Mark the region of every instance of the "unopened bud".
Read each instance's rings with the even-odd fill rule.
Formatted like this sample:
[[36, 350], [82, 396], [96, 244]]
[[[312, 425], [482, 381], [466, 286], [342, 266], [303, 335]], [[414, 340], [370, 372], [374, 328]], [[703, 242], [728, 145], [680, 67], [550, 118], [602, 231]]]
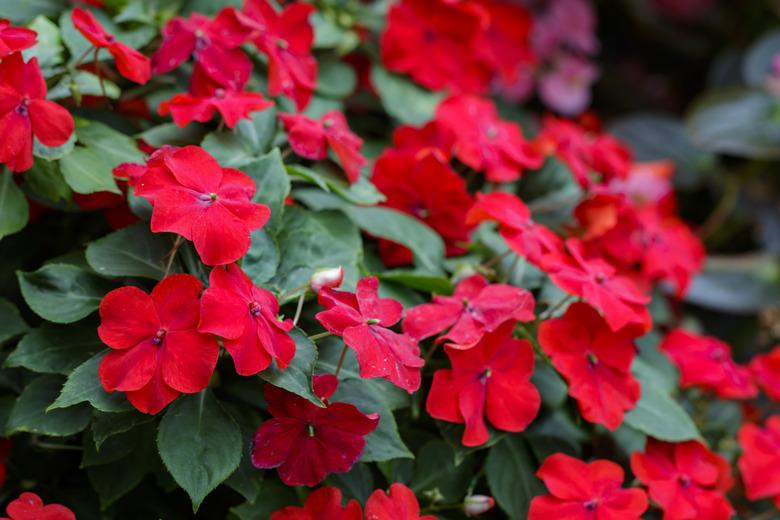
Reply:
[[310, 287], [314, 293], [319, 293], [323, 287], [336, 288], [340, 286], [344, 276], [344, 270], [340, 265], [339, 267], [323, 269], [317, 271], [311, 276], [310, 283]]
[[495, 505], [495, 501], [491, 496], [479, 495], [469, 495], [464, 500], [464, 507], [463, 505], [464, 513], [468, 516], [477, 516], [491, 509]]

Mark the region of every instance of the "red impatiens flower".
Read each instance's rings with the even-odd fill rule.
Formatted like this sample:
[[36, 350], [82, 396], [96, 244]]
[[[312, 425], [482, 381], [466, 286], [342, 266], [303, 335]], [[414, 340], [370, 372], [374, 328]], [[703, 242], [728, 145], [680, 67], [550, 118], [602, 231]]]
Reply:
[[615, 268], [600, 258], [585, 258], [582, 243], [576, 239], [569, 239], [565, 241], [567, 252], [555, 252], [542, 257], [541, 268], [549, 274], [550, 278], [561, 290], [579, 297], [600, 311], [613, 331], [617, 331], [628, 325], [639, 327], [643, 331], [648, 330], [651, 324], [651, 318], [646, 306], [650, 302], [650, 298], [643, 294], [632, 281], [624, 276], [617, 274]]
[[780, 345], [777, 345], [769, 352], [754, 356], [750, 364], [750, 368], [755, 378], [756, 382], [772, 401], [780, 402]]
[[244, 84], [237, 84], [232, 88], [223, 86], [206, 74], [201, 66], [196, 63], [191, 79], [189, 92], [174, 95], [170, 100], [163, 101], [159, 107], [159, 114], [164, 116], [170, 114], [177, 125], [183, 127], [193, 121], [204, 122], [211, 120], [215, 112], [219, 112], [227, 126], [232, 129], [242, 119], [248, 118], [252, 112], [266, 109], [273, 105], [272, 101], [266, 100], [259, 92], [248, 92], [243, 90]]
[[160, 281], [149, 295], [136, 287], [123, 287], [109, 292], [101, 301], [99, 311], [101, 322], [98, 331], [99, 338], [113, 350], [104, 356], [99, 366], [99, 379], [107, 392], [124, 391], [129, 401], [141, 412], [155, 415], [182, 393], [195, 393], [204, 389], [208, 384], [217, 362], [219, 346], [215, 337], [198, 332], [197, 327], [200, 315], [200, 300], [201, 284], [193, 275], [173, 274]]
[[542, 166], [543, 158], [530, 143], [525, 140], [518, 124], [499, 119], [496, 107], [491, 100], [474, 96], [458, 95], [450, 97], [439, 104], [436, 113], [436, 120], [453, 132], [455, 137], [454, 154], [463, 163], [477, 171], [484, 171], [487, 179], [492, 182], [508, 182], [516, 180], [520, 177], [523, 170]]
[[77, 7], [71, 13], [72, 21], [76, 29], [97, 49], [106, 49], [114, 58], [118, 71], [123, 77], [140, 84], [145, 84], [151, 77], [151, 60], [138, 51], [117, 40], [114, 36], [107, 32], [90, 11]]
[[192, 241], [203, 262], [208, 265], [219, 265], [234, 262], [245, 254], [250, 245], [250, 232], [263, 226], [270, 216], [270, 209], [266, 206], [251, 201], [257, 187], [252, 179], [241, 171], [231, 168], [222, 168], [213, 157], [200, 147], [187, 146], [179, 149], [165, 149], [152, 156], [147, 164], [146, 172], [131, 184], [135, 189], [135, 194], [147, 198], [153, 205], [151, 228], [152, 232], [174, 232]]
[[411, 153], [416, 155], [422, 152], [427, 152], [435, 154], [442, 162], [449, 162], [454, 144], [454, 135], [445, 127], [437, 121], [433, 120], [419, 128], [409, 125], [403, 125], [399, 126], [393, 131], [392, 138], [393, 150]]
[[[387, 150], [375, 162], [371, 180], [386, 198], [382, 205], [412, 215], [425, 223], [443, 237], [448, 255], [463, 254], [469, 239], [470, 227], [466, 225], [466, 213], [474, 201], [467, 190], [465, 181], [434, 154], [423, 152], [414, 155], [410, 153]], [[381, 259], [388, 265], [406, 265], [412, 263], [413, 255], [407, 247], [383, 239], [379, 244]]]
[[363, 516], [360, 504], [354, 499], [350, 500], [345, 507], [341, 505], [342, 497], [341, 490], [335, 487], [322, 487], [312, 492], [307, 498], [304, 507], [289, 506], [273, 513], [269, 520], [362, 520]]
[[528, 68], [535, 60], [534, 52], [531, 46], [530, 40], [532, 21], [530, 14], [526, 8], [513, 2], [505, 0], [479, 0], [478, 4], [485, 9], [489, 16], [489, 23], [482, 33], [475, 49], [481, 59], [488, 63], [490, 67], [496, 74], [496, 80], [503, 86], [510, 87], [522, 80]]
[[301, 397], [269, 384], [265, 385], [264, 394], [272, 418], [261, 424], [254, 436], [252, 451], [252, 461], [255, 466], [262, 469], [277, 468], [281, 480], [288, 486], [314, 486], [323, 480], [328, 473], [346, 473], [357, 461], [365, 446], [365, 436], [376, 429], [380, 416], [374, 413], [367, 415], [351, 404], [343, 403], [330, 403], [326, 400], [335, 392], [339, 381], [332, 375], [320, 375], [313, 378], [313, 392], [325, 402], [325, 407], [320, 407]]
[[591, 422], [601, 424], [613, 431], [622, 423], [624, 413], [634, 407], [640, 396], [640, 384], [631, 374], [630, 368], [636, 352], [632, 334], [625, 329], [614, 333], [600, 315], [589, 305], [578, 302], [570, 305], [563, 317], [543, 321], [539, 327], [539, 342], [557, 370], [563, 375], [569, 386], [569, 394], [577, 401], [582, 417]]
[[399, 302], [391, 298], [378, 298], [378, 279], [372, 276], [359, 280], [355, 294], [326, 287], [318, 293], [318, 301], [326, 310], [318, 313], [315, 317], [328, 331], [343, 338], [346, 345], [355, 351], [360, 369], [360, 376], [364, 378], [382, 377], [411, 393], [419, 388], [421, 380], [421, 369], [424, 364], [417, 342], [408, 335], [395, 333], [388, 328], [396, 324], [401, 318], [403, 307]]
[[735, 512], [723, 494], [733, 485], [729, 463], [721, 456], [708, 450], [703, 444], [697, 441], [690, 441], [678, 443], [669, 443], [649, 438], [644, 453], [638, 452], [631, 455], [631, 468], [638, 479], [648, 487], [650, 497], [664, 512], [664, 520], [728, 520]]
[[363, 140], [351, 131], [343, 114], [338, 111], [330, 111], [317, 120], [301, 114], [280, 114], [279, 116], [288, 134], [290, 145], [297, 154], [303, 157], [314, 160], [321, 160], [327, 157], [328, 146], [332, 149], [339, 161], [350, 183], [356, 182], [360, 177], [360, 170], [368, 161], [360, 152]]
[[404, 485], [400, 483], [395, 483], [390, 486], [388, 495], [382, 489], [375, 490], [368, 498], [365, 509], [366, 520], [438, 520], [435, 516], [430, 515], [420, 516], [420, 507], [414, 492]]
[[155, 75], [171, 71], [193, 56], [195, 60], [211, 78], [221, 85], [226, 85], [235, 90], [240, 90], [240, 85], [245, 85], [249, 78], [252, 67], [251, 61], [239, 47], [247, 40], [247, 32], [243, 24], [239, 22], [237, 11], [229, 7], [221, 10], [213, 20], [199, 13], [192, 13], [188, 19], [178, 17], [168, 21], [162, 30], [163, 43], [152, 57], [152, 71]]
[[538, 263], [544, 255], [562, 250], [563, 246], [562, 241], [558, 236], [546, 227], [533, 221], [528, 207], [516, 196], [510, 193], [497, 191], [485, 194], [477, 192], [477, 201], [468, 213], [466, 219], [468, 224], [474, 225], [484, 221], [495, 221], [499, 223], [498, 231], [512, 250], [532, 263]]
[[532, 500], [528, 520], [548, 520], [552, 518], [575, 520], [613, 519], [618, 520], [640, 520], [642, 513], [647, 509], [648, 501], [644, 491], [635, 488], [623, 489], [624, 473], [620, 466], [608, 460], [598, 460], [588, 463], [561, 453], [557, 453], [548, 457], [537, 472], [537, 476], [544, 482], [551, 495], [537, 496]]
[[6, 509], [7, 518], [0, 518], [0, 520], [76, 520], [75, 514], [68, 508], [59, 504], [55, 504], [45, 505], [40, 497], [34, 493], [28, 492], [24, 492], [17, 498], [9, 503]]
[[298, 110], [303, 110], [308, 105], [316, 85], [317, 73], [317, 62], [311, 52], [314, 40], [314, 32], [308, 17], [315, 10], [314, 6], [300, 2], [290, 3], [279, 14], [267, 0], [246, 0], [240, 15], [240, 20], [251, 33], [250, 39], [260, 51], [267, 55], [269, 60], [268, 69], [269, 93], [273, 96], [284, 94], [293, 100]]
[[682, 388], [696, 386], [712, 392], [721, 397], [728, 399], [748, 399], [756, 396], [758, 391], [751, 377], [749, 369], [734, 362], [729, 345], [715, 337], [702, 336], [680, 329], [675, 329], [666, 336], [659, 346], [671, 359], [680, 371], [681, 377], [680, 384]]
[[24, 27], [19, 27], [11, 25], [9, 20], [4, 18], [0, 18], [0, 59], [4, 58], [14, 53], [22, 51], [35, 45], [37, 36], [35, 31]]
[[220, 267], [216, 267], [210, 272], [209, 287], [202, 295], [199, 331], [208, 332], [222, 337], [225, 348], [233, 358], [237, 373], [244, 376], [253, 375], [268, 368], [274, 358], [281, 369], [287, 367], [295, 355], [296, 347], [295, 343], [288, 333], [294, 326], [292, 320], [280, 320], [279, 315], [279, 303], [270, 291], [255, 286], [249, 277], [235, 263]]
[[774, 415], [767, 418], [764, 429], [755, 424], [749, 423], [742, 426], [738, 433], [738, 440], [743, 453], [738, 460], [738, 465], [745, 488], [747, 498], [751, 500], [770, 498], [774, 501], [776, 507], [780, 509], [780, 416]]
[[540, 394], [530, 381], [534, 365], [533, 351], [529, 342], [511, 338], [515, 323], [509, 321], [493, 332], [487, 333], [472, 349], [460, 350], [447, 346], [445, 350], [452, 364], [452, 369], [436, 370], [425, 408], [432, 417], [446, 421], [466, 424], [461, 443], [465, 446], [479, 446], [488, 440], [489, 434], [485, 421], [485, 415], [492, 425], [501, 430], [516, 432], [523, 431], [537, 415], [540, 405]]
[[388, 14], [387, 27], [381, 38], [381, 62], [391, 71], [409, 74], [414, 81], [432, 90], [450, 89], [457, 92], [481, 93], [487, 90], [491, 76], [490, 68], [476, 55], [478, 40], [488, 20], [487, 13], [473, 2], [453, 2], [445, 0], [404, 0], [393, 5]]
[[47, 88], [36, 58], [32, 58], [28, 63], [24, 62], [21, 53], [14, 53], [0, 61], [0, 136], [0, 163], [4, 164], [11, 170], [17, 172], [28, 170], [33, 164], [33, 136], [39, 140], [43, 145], [52, 147], [63, 145], [70, 137], [74, 129], [74, 121], [68, 110], [53, 102], [46, 100]]
[[408, 310], [402, 324], [404, 332], [419, 340], [439, 334], [448, 329], [447, 333], [438, 339], [439, 342], [447, 341], [452, 349], [464, 349], [472, 347], [487, 333], [495, 331], [499, 326], [507, 322], [530, 321], [534, 319], [534, 299], [532, 294], [526, 289], [503, 284], [489, 284], [483, 276], [477, 274], [461, 280], [456, 287], [453, 296], [434, 296], [432, 303], [423, 304]]

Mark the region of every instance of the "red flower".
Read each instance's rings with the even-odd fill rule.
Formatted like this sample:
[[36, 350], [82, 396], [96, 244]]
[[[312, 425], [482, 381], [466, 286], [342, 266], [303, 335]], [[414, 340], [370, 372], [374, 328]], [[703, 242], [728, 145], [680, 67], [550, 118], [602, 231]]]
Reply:
[[211, 271], [208, 288], [204, 293], [201, 300], [201, 315], [198, 330], [202, 332], [208, 332], [222, 337], [225, 348], [233, 358], [237, 373], [244, 376], [253, 375], [267, 368], [275, 358], [279, 368], [286, 368], [294, 357], [296, 349], [295, 343], [288, 333], [294, 326], [291, 320], [280, 320], [278, 316], [279, 312], [279, 303], [270, 291], [255, 286], [249, 277], [235, 264], [216, 267]]
[[495, 221], [499, 223], [498, 231], [512, 250], [532, 263], [538, 263], [544, 255], [562, 250], [563, 246], [560, 238], [554, 233], [543, 225], [535, 223], [531, 218], [530, 209], [516, 196], [507, 192], [496, 191], [485, 194], [477, 192], [477, 201], [467, 214], [466, 222], [472, 226], [485, 221]]
[[734, 362], [729, 345], [713, 337], [701, 336], [677, 328], [668, 334], [661, 343], [660, 347], [671, 359], [681, 372], [680, 386], [684, 388], [695, 386], [714, 392], [718, 396], [728, 399], [748, 399], [756, 396], [758, 392], [748, 368], [740, 366]]
[[114, 58], [119, 73], [124, 77], [137, 83], [144, 84], [151, 78], [151, 60], [138, 51], [122, 43], [104, 29], [91, 12], [76, 6], [71, 13], [71, 19], [76, 29], [97, 49], [106, 49]]
[[534, 51], [531, 47], [530, 38], [532, 19], [529, 12], [523, 6], [504, 0], [479, 0], [479, 5], [483, 7], [489, 15], [489, 23], [482, 33], [476, 46], [476, 51], [481, 59], [485, 61], [496, 74], [498, 82], [503, 86], [510, 87], [518, 83], [527, 72], [528, 66], [535, 61]]
[[745, 488], [747, 498], [751, 500], [770, 498], [774, 501], [776, 507], [780, 508], [780, 416], [774, 415], [767, 418], [764, 429], [755, 424], [749, 423], [742, 426], [738, 433], [738, 440], [743, 453], [737, 462]]
[[[466, 213], [474, 201], [467, 191], [465, 181], [450, 168], [448, 164], [439, 160], [435, 154], [420, 152], [416, 155], [388, 150], [375, 161], [372, 177], [373, 184], [387, 197], [383, 205], [411, 215], [425, 223], [443, 237], [448, 255], [464, 254], [464, 245], [468, 244], [470, 227], [465, 224]], [[383, 239], [379, 245], [382, 259], [388, 265], [405, 265], [412, 262], [412, 253], [408, 248]]]
[[613, 331], [617, 331], [626, 326], [637, 326], [645, 332], [651, 326], [651, 318], [646, 306], [651, 299], [643, 294], [631, 280], [616, 273], [614, 267], [599, 258], [585, 258], [582, 243], [576, 239], [567, 239], [566, 244], [568, 255], [564, 252], [552, 253], [543, 257], [541, 263], [542, 269], [549, 274], [550, 278], [561, 290], [579, 297], [600, 311]]
[[33, 165], [33, 136], [39, 140], [43, 145], [52, 147], [63, 145], [70, 137], [74, 129], [74, 120], [67, 110], [56, 103], [46, 100], [47, 88], [36, 58], [32, 58], [28, 63], [24, 62], [21, 53], [15, 53], [0, 61], [0, 136], [0, 162], [6, 165], [10, 170], [18, 172], [27, 170]]
[[9, 503], [6, 509], [7, 518], [0, 518], [0, 520], [76, 520], [74, 513], [65, 506], [58, 504], [45, 505], [39, 496], [34, 493], [28, 492], [24, 492], [17, 498]]
[[251, 201], [257, 187], [252, 179], [241, 171], [231, 168], [222, 168], [213, 157], [204, 150], [195, 146], [188, 146], [178, 149], [166, 149], [152, 156], [147, 164], [146, 172], [133, 183], [136, 195], [146, 197], [154, 205], [151, 223], [151, 231], [176, 233], [193, 242], [203, 262], [208, 265], [219, 265], [234, 262], [245, 254], [250, 245], [250, 232], [263, 226], [270, 216], [270, 209], [266, 206]]
[[381, 38], [381, 61], [389, 70], [410, 75], [414, 81], [432, 90], [450, 89], [457, 92], [480, 93], [486, 91], [491, 77], [491, 70], [476, 55], [478, 40], [488, 21], [486, 11], [471, 2], [453, 2], [445, 0], [404, 0], [390, 7], [386, 29]]
[[445, 127], [434, 119], [420, 128], [409, 125], [403, 125], [399, 126], [393, 131], [392, 138], [393, 149], [397, 151], [408, 152], [415, 154], [422, 152], [429, 152], [434, 154], [443, 162], [449, 162], [454, 144], [454, 135]]
[[152, 71], [155, 75], [171, 71], [194, 55], [195, 62], [215, 81], [236, 91], [248, 81], [252, 67], [251, 62], [239, 47], [248, 39], [246, 29], [239, 21], [237, 11], [233, 8], [223, 8], [213, 20], [199, 13], [194, 13], [187, 19], [177, 17], [167, 22], [162, 31], [163, 42], [152, 58]]
[[432, 303], [423, 304], [408, 310], [403, 323], [403, 331], [418, 340], [433, 336], [447, 330], [449, 331], [437, 340], [452, 343], [450, 347], [454, 349], [465, 349], [474, 346], [486, 333], [495, 331], [499, 326], [507, 322], [530, 321], [534, 319], [534, 299], [532, 294], [525, 289], [503, 284], [489, 284], [483, 276], [477, 274], [461, 280], [456, 287], [453, 296], [434, 296]]
[[338, 111], [332, 111], [324, 114], [318, 121], [302, 114], [280, 114], [279, 116], [288, 134], [289, 141], [292, 148], [299, 156], [314, 160], [324, 160], [327, 156], [328, 146], [336, 155], [350, 183], [356, 182], [360, 177], [360, 169], [368, 162], [360, 150], [364, 141], [349, 129], [347, 122], [343, 114]]
[[[492, 182], [510, 182], [518, 179], [524, 169], [541, 167], [544, 158], [523, 138], [520, 127], [515, 123], [499, 119], [495, 105], [491, 100], [473, 96], [462, 95], [450, 97], [439, 104], [436, 113], [436, 119], [455, 134], [454, 155], [463, 163], [477, 171], [484, 171], [487, 179]], [[421, 55], [429, 62], [430, 56]]]
[[615, 463], [605, 460], [597, 460], [587, 463], [561, 453], [557, 453], [548, 457], [537, 472], [537, 476], [543, 480], [551, 495], [537, 496], [532, 500], [528, 518], [532, 520], [547, 520], [554, 518], [573, 520], [615, 519], [613, 520], [639, 520], [649, 504], [644, 490], [634, 488], [626, 489], [621, 488], [624, 478], [623, 469]]
[[414, 492], [404, 485], [400, 483], [395, 483], [390, 486], [388, 495], [382, 490], [375, 490], [368, 498], [365, 509], [366, 520], [438, 520], [435, 516], [430, 515], [420, 516], [420, 507]]
[[770, 352], [755, 356], [751, 361], [750, 368], [758, 385], [762, 388], [769, 398], [775, 401], [780, 401], [780, 345], [776, 345]]
[[275, 512], [271, 515], [270, 520], [362, 520], [363, 516], [360, 504], [354, 499], [349, 501], [345, 507], [341, 507], [342, 495], [341, 490], [335, 487], [322, 487], [312, 492], [307, 498], [304, 507], [289, 506]]
[[320, 407], [303, 398], [269, 384], [265, 385], [264, 393], [269, 413], [274, 417], [261, 424], [254, 436], [252, 451], [252, 461], [255, 466], [262, 469], [277, 468], [281, 480], [288, 486], [313, 486], [322, 481], [328, 473], [346, 473], [357, 461], [365, 446], [365, 436], [376, 429], [379, 419], [378, 414], [365, 415], [353, 405], [345, 403], [330, 403], [326, 401], [335, 391], [339, 381], [332, 375], [320, 375], [313, 378], [314, 393], [325, 402], [326, 407]]
[[0, 18], [0, 59], [4, 58], [12, 54], [29, 48], [36, 44], [36, 32], [30, 29], [23, 27], [19, 27], [11, 25], [8, 19]]
[[99, 379], [107, 392], [126, 391], [127, 398], [140, 412], [155, 415], [182, 393], [195, 393], [204, 389], [208, 384], [217, 362], [219, 346], [215, 337], [197, 331], [200, 312], [199, 295], [202, 289], [201, 283], [192, 275], [173, 274], [158, 283], [150, 295], [135, 287], [123, 287], [109, 292], [101, 301], [99, 311], [101, 322], [98, 331], [99, 338], [113, 350], [102, 359], [99, 368]]
[[664, 520], [695, 520], [700, 518], [710, 520], [728, 520], [735, 513], [723, 494], [733, 485], [730, 466], [724, 458], [710, 451], [698, 441], [690, 441], [678, 443], [668, 443], [649, 438], [644, 453], [638, 452], [631, 455], [631, 468], [638, 479], [648, 487], [650, 497], [664, 512]]
[[445, 350], [452, 364], [452, 369], [436, 370], [425, 408], [432, 417], [446, 421], [466, 424], [461, 443], [465, 446], [478, 446], [488, 441], [489, 435], [485, 422], [485, 415], [492, 425], [501, 430], [516, 432], [523, 431], [537, 415], [540, 405], [539, 391], [529, 382], [534, 366], [534, 354], [529, 342], [512, 338], [514, 323], [508, 322], [493, 332], [487, 333], [472, 349], [460, 350], [447, 346]]
[[174, 121], [178, 126], [183, 127], [193, 121], [204, 122], [211, 120], [215, 112], [219, 112], [228, 128], [232, 128], [242, 119], [248, 118], [252, 112], [266, 109], [273, 105], [272, 101], [266, 100], [261, 93], [243, 91], [244, 84], [235, 84], [234, 88], [224, 87], [210, 78], [204, 71], [201, 66], [196, 64], [191, 79], [190, 92], [175, 95], [169, 100], [163, 101], [159, 107], [159, 114], [163, 116], [171, 114]]
[[314, 39], [314, 31], [308, 19], [310, 14], [315, 10], [314, 6], [298, 2], [289, 5], [279, 14], [267, 0], [246, 0], [240, 16], [241, 21], [251, 33], [250, 38], [257, 48], [268, 56], [268, 92], [273, 96], [284, 94], [293, 100], [298, 110], [303, 110], [308, 105], [316, 85], [317, 73], [317, 63], [311, 52]]
[[417, 342], [407, 335], [395, 333], [388, 328], [394, 325], [400, 320], [403, 308], [399, 302], [390, 298], [379, 298], [377, 293], [378, 287], [378, 279], [372, 276], [359, 280], [355, 294], [326, 287], [318, 293], [318, 301], [326, 310], [318, 313], [315, 317], [328, 331], [343, 338], [346, 345], [355, 351], [360, 369], [360, 376], [364, 378], [382, 377], [411, 393], [419, 388], [421, 380], [421, 368], [424, 364]]
[[544, 321], [539, 327], [539, 342], [557, 370], [563, 375], [569, 386], [569, 394], [577, 401], [582, 417], [591, 422], [601, 424], [613, 431], [622, 423], [624, 413], [634, 407], [640, 396], [640, 385], [631, 374], [630, 368], [636, 352], [633, 337], [626, 329], [616, 332], [612, 331], [602, 317], [589, 305], [578, 302], [570, 305], [563, 317]]

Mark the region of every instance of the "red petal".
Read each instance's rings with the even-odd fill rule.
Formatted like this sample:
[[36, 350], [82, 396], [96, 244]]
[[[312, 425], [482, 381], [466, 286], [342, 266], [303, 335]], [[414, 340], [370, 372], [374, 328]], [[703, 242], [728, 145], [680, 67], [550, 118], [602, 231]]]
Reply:
[[201, 259], [206, 265], [220, 265], [234, 262], [243, 256], [250, 247], [250, 230], [244, 221], [240, 219], [220, 204], [212, 204], [200, 217], [193, 225], [192, 240]]
[[164, 163], [182, 185], [204, 194], [216, 193], [219, 189], [222, 179], [222, 168], [210, 154], [198, 146], [186, 146], [164, 156]]
[[151, 294], [162, 327], [169, 331], [195, 329], [199, 320], [200, 307], [199, 298], [202, 286], [199, 280], [190, 274], [174, 274], [166, 277], [156, 285]]
[[171, 388], [163, 382], [160, 363], [158, 363], [156, 371], [147, 385], [138, 390], [126, 392], [126, 396], [133, 406], [143, 413], [154, 415], [158, 413], [179, 396], [180, 393]]
[[63, 107], [53, 102], [45, 100], [34, 100], [30, 102], [29, 109], [31, 123], [33, 132], [40, 142], [46, 146], [59, 146], [65, 143], [70, 137], [74, 130], [74, 121], [69, 111]]
[[158, 364], [158, 348], [150, 339], [130, 349], [109, 352], [101, 361], [99, 368], [99, 378], [103, 387], [110, 392], [117, 390], [124, 391], [131, 391], [140, 389], [149, 383], [154, 374]]
[[124, 44], [117, 42], [112, 45], [109, 50], [115, 61], [119, 73], [124, 77], [134, 82], [141, 84], [147, 83], [151, 76], [151, 60], [140, 52]]
[[364, 319], [369, 319], [378, 320], [378, 324], [384, 327], [390, 327], [399, 321], [404, 308], [398, 301], [391, 298], [378, 298], [378, 291], [379, 282], [376, 277], [371, 276], [362, 279], [357, 283], [356, 296], [359, 308]]
[[419, 388], [421, 380], [421, 368], [424, 364], [423, 359], [419, 357], [419, 348], [416, 342], [408, 336], [398, 334], [390, 330], [376, 326], [358, 325], [344, 330], [344, 340], [346, 345], [355, 350], [360, 368], [360, 376], [366, 378], [383, 377], [398, 386], [412, 393]]
[[305, 432], [306, 426], [301, 420], [287, 418], [273, 418], [261, 424], [254, 436], [252, 448], [252, 462], [255, 467], [263, 469], [275, 468], [281, 466], [289, 457], [292, 451], [296, 449], [299, 437], [303, 435], [309, 435]]
[[113, 290], [104, 296], [100, 304], [99, 311], [101, 323], [98, 329], [98, 335], [103, 342], [113, 349], [124, 349], [133, 347], [150, 338], [159, 330], [160, 324], [157, 314], [150, 296], [138, 288], [129, 286]]
[[192, 330], [174, 331], [168, 333], [162, 343], [162, 354], [160, 358], [163, 379], [168, 386], [183, 393], [194, 393], [203, 390], [208, 384], [215, 368], [219, 354], [219, 346], [215, 337]]

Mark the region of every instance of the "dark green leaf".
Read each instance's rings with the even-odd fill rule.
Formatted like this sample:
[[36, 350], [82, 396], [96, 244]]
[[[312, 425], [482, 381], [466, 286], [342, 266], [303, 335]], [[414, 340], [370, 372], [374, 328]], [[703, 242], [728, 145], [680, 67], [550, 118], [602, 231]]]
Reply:
[[422, 291], [437, 294], [451, 294], [453, 290], [452, 284], [449, 279], [443, 276], [434, 276], [424, 272], [422, 273], [413, 270], [405, 269], [396, 269], [389, 271], [385, 271], [377, 274], [380, 280], [393, 282]]
[[409, 486], [416, 494], [440, 493], [443, 497], [445, 502], [450, 503], [461, 501], [474, 474], [475, 463], [473, 457], [467, 457], [460, 465], [456, 466], [454, 452], [444, 441], [437, 439], [425, 444], [416, 456], [414, 476]]
[[744, 255], [746, 256], [720, 257], [709, 256], [704, 271], [695, 278], [685, 296], [687, 302], [732, 314], [755, 314], [766, 308], [780, 304], [780, 278], [776, 270], [775, 259], [768, 255]]
[[15, 183], [13, 173], [8, 170], [4, 170], [0, 169], [0, 238], [13, 234], [23, 229], [28, 222], [29, 214], [28, 204], [23, 192]]
[[0, 11], [3, 17], [9, 18], [12, 23], [18, 24], [22, 24], [34, 18], [39, 15], [49, 16], [58, 13], [64, 6], [65, 2], [62, 0], [0, 0]]
[[33, 329], [21, 339], [17, 347], [8, 357], [5, 362], [5, 366], [12, 367], [22, 367], [35, 372], [68, 375], [75, 368], [103, 348], [93, 324], [85, 325], [77, 324], [65, 326], [49, 324]]
[[0, 297], [0, 345], [10, 339], [24, 333], [28, 330], [28, 326], [19, 313], [18, 308], [9, 301], [4, 298]]
[[272, 107], [265, 110], [252, 113], [250, 119], [243, 119], [238, 122], [235, 128], [235, 132], [243, 144], [246, 149], [252, 157], [258, 157], [268, 151], [272, 143], [276, 133], [277, 117], [276, 109]]
[[247, 503], [231, 508], [230, 512], [242, 520], [255, 520], [269, 518], [272, 513], [288, 505], [298, 505], [297, 498], [292, 488], [284, 485], [280, 481], [276, 480], [266, 479], [262, 484], [258, 497], [254, 503]]
[[98, 76], [90, 72], [84, 71], [77, 71], [75, 74], [66, 76], [49, 91], [48, 98], [56, 100], [65, 99], [73, 96], [75, 90], [79, 95], [102, 96], [113, 99], [118, 99], [121, 93], [120, 88], [114, 83], [104, 78], [102, 79]]
[[24, 187], [30, 196], [37, 200], [46, 202], [50, 205], [57, 205], [70, 203], [72, 196], [72, 191], [64, 179], [59, 167], [59, 163], [55, 161], [51, 161], [38, 158], [31, 169], [24, 174]]
[[341, 61], [322, 61], [318, 70], [317, 87], [317, 92], [324, 96], [338, 99], [345, 98], [353, 92], [357, 83], [357, 77], [352, 67]]
[[298, 328], [292, 330], [290, 334], [296, 344], [296, 353], [290, 365], [283, 370], [278, 368], [275, 363], [259, 374], [263, 379], [272, 385], [282, 388], [314, 403], [321, 406], [322, 402], [314, 393], [312, 389], [312, 376], [317, 359], [317, 349], [313, 342]]
[[249, 249], [243, 258], [241, 266], [245, 273], [252, 279], [255, 284], [263, 284], [272, 278], [276, 274], [279, 261], [279, 253], [276, 244], [266, 230], [262, 228], [251, 232], [251, 244]]
[[773, 60], [780, 51], [780, 31], [774, 30], [765, 34], [754, 43], [747, 51], [742, 61], [742, 72], [743, 78], [748, 85], [759, 87], [763, 87], [769, 78], [774, 74], [773, 67]]
[[384, 196], [367, 178], [363, 177], [353, 184], [349, 184], [342, 174], [328, 170], [318, 164], [319, 169], [313, 169], [296, 164], [287, 166], [287, 171], [291, 177], [313, 184], [327, 192], [333, 192], [348, 202], [358, 205], [374, 205], [385, 200]]
[[265, 227], [271, 232], [277, 229], [281, 222], [284, 209], [284, 200], [290, 192], [290, 181], [277, 148], [264, 156], [244, 166], [243, 170], [255, 181], [257, 188], [253, 201], [267, 205], [271, 210], [271, 215]]
[[383, 106], [386, 111], [403, 123], [414, 125], [422, 125], [433, 118], [437, 105], [443, 99], [444, 94], [427, 91], [416, 85], [408, 78], [390, 73], [380, 66], [375, 65], [371, 71], [372, 84], [376, 87]]
[[556, 408], [561, 406], [565, 402], [568, 390], [566, 383], [549, 364], [537, 362], [531, 381], [538, 390], [542, 398], [542, 403], [549, 408]]
[[77, 367], [69, 376], [55, 402], [50, 406], [51, 410], [70, 407], [87, 401], [95, 408], [104, 412], [120, 412], [130, 410], [131, 406], [122, 392], [115, 392], [110, 394], [103, 389], [98, 374], [98, 367], [105, 353], [105, 351], [94, 356]]
[[370, 495], [374, 490], [374, 479], [369, 465], [362, 463], [357, 463], [348, 472], [339, 474], [330, 474], [324, 483], [335, 486], [342, 490], [344, 500], [356, 499], [361, 503], [365, 503]]
[[62, 63], [63, 59], [62, 54], [64, 50], [61, 40], [59, 27], [45, 16], [39, 15], [27, 26], [36, 32], [37, 36], [37, 42], [32, 48], [25, 50], [23, 54], [26, 61], [33, 57], [37, 58], [40, 67], [45, 70], [56, 66]]
[[60, 168], [66, 182], [75, 192], [85, 194], [105, 191], [116, 193], [120, 193], [113, 176], [111, 170], [116, 164], [109, 164], [106, 157], [98, 149], [78, 147], [60, 160]]
[[55, 399], [63, 382], [63, 377], [52, 375], [44, 375], [29, 383], [17, 400], [6, 425], [6, 434], [12, 434], [18, 432], [34, 433], [52, 436], [69, 436], [84, 430], [88, 425], [90, 418], [90, 406], [82, 405], [66, 409], [47, 411], [47, 409]]
[[183, 128], [179, 127], [173, 123], [164, 123], [164, 124], [153, 127], [135, 136], [155, 147], [160, 147], [165, 145], [178, 146], [192, 145], [201, 143], [208, 130], [206, 126], [198, 123], [192, 123]]
[[117, 413], [109, 412], [103, 412], [96, 410], [93, 414], [91, 427], [94, 444], [97, 450], [101, 450], [101, 446], [109, 439], [115, 436], [129, 431], [137, 426], [153, 421], [155, 417], [143, 414], [135, 410]]
[[105, 510], [117, 500], [133, 490], [142, 480], [149, 469], [147, 461], [140, 457], [138, 453], [134, 453], [126, 458], [102, 465], [87, 467], [86, 472], [92, 486], [97, 493], [100, 501], [101, 509]]
[[132, 276], [149, 278], [159, 280], [165, 276], [165, 257], [171, 250], [172, 242], [167, 234], [155, 234], [150, 231], [148, 224], [143, 223], [118, 230], [90, 244], [86, 250], [86, 258], [91, 268], [101, 275], [110, 276]]
[[514, 434], [505, 436], [502, 441], [492, 447], [486, 461], [485, 467], [488, 483], [494, 497], [500, 506], [512, 520], [521, 520], [527, 518], [531, 500], [536, 496], [543, 493], [544, 489], [541, 483], [535, 476], [536, 464], [531, 455], [526, 444], [519, 435]]

